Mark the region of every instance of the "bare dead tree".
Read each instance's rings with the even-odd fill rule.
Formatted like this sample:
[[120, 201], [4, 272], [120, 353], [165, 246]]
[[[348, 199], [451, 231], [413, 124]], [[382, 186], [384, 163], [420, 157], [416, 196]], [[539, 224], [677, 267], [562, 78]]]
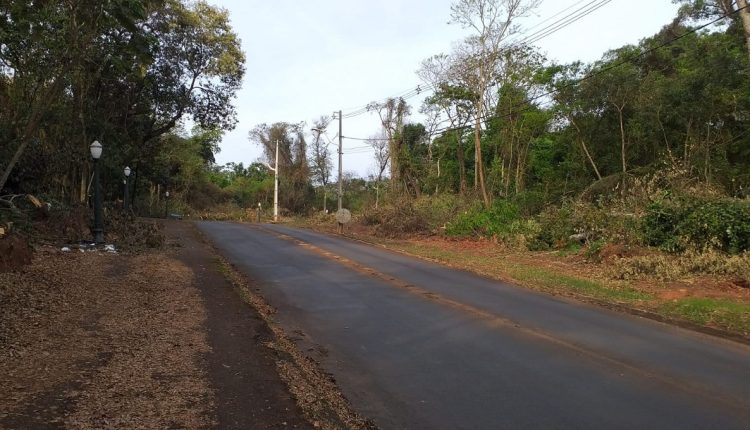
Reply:
[[327, 127], [331, 121], [331, 118], [327, 116], [322, 116], [313, 122], [314, 126], [312, 130], [314, 139], [311, 144], [310, 151], [310, 158], [309, 162], [313, 181], [323, 187], [323, 211], [327, 212], [327, 192], [330, 181], [332, 165], [330, 146], [330, 142], [324, 134]]
[[389, 142], [388, 148], [390, 159], [390, 177], [392, 189], [395, 190], [400, 182], [399, 172], [399, 168], [396, 154], [398, 154], [401, 148], [401, 139], [399, 135], [402, 130], [406, 119], [410, 113], [410, 108], [404, 99], [400, 98], [389, 98], [384, 103], [374, 102], [367, 105], [367, 110], [377, 112], [380, 119], [383, 130]]
[[389, 164], [390, 158], [389, 144], [391, 140], [383, 133], [371, 137], [365, 142], [373, 148], [377, 171], [376, 182], [376, 198], [375, 207], [378, 208], [379, 204], [380, 185], [381, 185], [384, 173]]
[[480, 189], [485, 206], [489, 206], [491, 202], [486, 186], [481, 148], [481, 131], [483, 118], [488, 110], [487, 101], [488, 90], [494, 85], [495, 76], [504, 46], [509, 36], [517, 32], [517, 27], [512, 24], [518, 18], [529, 12], [534, 4], [531, 0], [457, 0], [451, 6], [451, 21], [474, 32], [457, 49], [460, 55], [465, 58], [464, 64], [473, 72], [474, 78], [469, 78], [470, 74], [465, 75], [474, 93], [474, 117], [475, 167], [476, 176], [475, 183]]

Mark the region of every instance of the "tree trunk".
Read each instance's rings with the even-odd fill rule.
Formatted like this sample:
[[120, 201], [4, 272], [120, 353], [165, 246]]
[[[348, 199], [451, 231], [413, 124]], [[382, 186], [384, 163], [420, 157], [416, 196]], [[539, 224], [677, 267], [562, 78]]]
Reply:
[[624, 126], [623, 109], [624, 111], [625, 103], [621, 106], [615, 105], [618, 111], [619, 122], [621, 138], [621, 150], [622, 176], [622, 180], [621, 195], [625, 196], [624, 195], [626, 190], [626, 173], [627, 169], [626, 162], [626, 140]]
[[465, 163], [464, 154], [461, 136], [457, 133], [457, 157], [459, 165], [459, 192], [462, 197], [465, 194], [467, 186], [466, 182], [466, 178]]
[[572, 118], [570, 118], [571, 123], [576, 129], [578, 133], [578, 141], [582, 148], [594, 171], [596, 175], [598, 180], [603, 179], [595, 163], [588, 150], [584, 140], [580, 129]]
[[481, 150], [480, 119], [478, 115], [475, 120], [475, 151], [476, 155], [475, 157], [476, 163], [475, 168], [483, 200], [486, 208], [489, 208], [490, 204], [490, 200], [486, 190]]
[[748, 6], [747, 0], [737, 0], [737, 5], [740, 10], [739, 13], [742, 23], [745, 35], [746, 41], [746, 50], [747, 48], [749, 59], [750, 57], [750, 9]]
[[83, 203], [87, 202], [87, 198], [88, 188], [89, 185], [87, 180], [88, 176], [88, 172], [84, 172], [84, 166], [81, 166], [80, 173], [80, 184], [78, 198], [78, 203]]
[[0, 180], [0, 191], [4, 188], [12, 170], [20, 159], [32, 136], [37, 130], [43, 116], [50, 105], [50, 98], [57, 90], [61, 85], [61, 80], [57, 79], [34, 101], [30, 115], [20, 139], [20, 144], [4, 171]]
[[710, 160], [711, 138], [711, 129], [709, 125], [707, 125], [707, 133], [705, 143], [705, 151], [704, 172], [704, 176], [706, 183], [710, 183]]
[[626, 140], [624, 127], [624, 123], [623, 112], [625, 105], [623, 104], [622, 106], [614, 105], [618, 111], [619, 123], [621, 138], [621, 154], [622, 174], [626, 173]]

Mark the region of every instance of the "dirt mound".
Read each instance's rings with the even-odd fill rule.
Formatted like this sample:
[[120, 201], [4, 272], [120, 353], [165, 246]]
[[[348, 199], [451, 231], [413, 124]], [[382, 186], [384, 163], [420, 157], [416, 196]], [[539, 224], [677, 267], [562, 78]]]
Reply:
[[23, 237], [13, 234], [0, 239], [0, 273], [13, 271], [17, 270], [23, 266], [31, 263], [33, 255], [32, 249], [27, 241]]

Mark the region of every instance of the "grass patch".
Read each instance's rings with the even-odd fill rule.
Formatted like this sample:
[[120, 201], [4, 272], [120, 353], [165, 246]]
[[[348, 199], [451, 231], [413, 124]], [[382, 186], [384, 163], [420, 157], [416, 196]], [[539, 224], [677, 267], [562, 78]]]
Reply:
[[633, 303], [653, 300], [655, 296], [623, 285], [595, 280], [580, 278], [554, 272], [546, 268], [536, 267], [510, 260], [503, 256], [474, 255], [470, 252], [460, 251], [451, 251], [409, 244], [400, 244], [393, 247], [412, 254], [429, 258], [455, 266], [462, 267], [493, 278], [509, 280], [530, 287], [553, 293], [592, 298], [621, 303]]
[[510, 271], [512, 276], [522, 282], [534, 282], [549, 291], [558, 291], [562, 290], [589, 297], [600, 299], [622, 302], [635, 302], [651, 300], [655, 296], [634, 289], [620, 286], [611, 285], [597, 281], [587, 279], [583, 279], [550, 272], [544, 269], [532, 267], [517, 266], [516, 268], [511, 268]]
[[576, 242], [572, 242], [565, 247], [557, 251], [556, 250], [556, 255], [562, 257], [579, 254], [582, 248], [580, 244]]
[[750, 304], [738, 303], [720, 299], [704, 298], [684, 298], [664, 304], [659, 307], [660, 311], [667, 315], [687, 320], [698, 324], [716, 326], [742, 332], [746, 334], [750, 332]]

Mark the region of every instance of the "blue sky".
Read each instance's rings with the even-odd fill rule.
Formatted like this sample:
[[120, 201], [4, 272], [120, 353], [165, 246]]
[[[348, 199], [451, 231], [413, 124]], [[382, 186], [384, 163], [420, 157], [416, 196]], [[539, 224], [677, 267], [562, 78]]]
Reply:
[[[442, 52], [449, 52], [453, 43], [470, 34], [456, 25], [448, 25], [451, 0], [320, 0], [310, 1], [288, 0], [207, 0], [212, 4], [227, 9], [247, 57], [245, 81], [236, 101], [239, 117], [237, 128], [224, 136], [217, 162], [254, 162], [261, 154], [261, 149], [247, 139], [248, 131], [259, 123], [312, 121], [322, 115], [330, 115], [334, 110], [352, 111], [372, 101], [404, 93], [420, 83], [415, 73], [423, 59]], [[550, 58], [558, 62], [591, 61], [599, 58], [607, 50], [638, 41], [655, 33], [675, 16], [677, 7], [669, 0], [614, 0], [595, 12], [535, 44]], [[364, 177], [375, 169], [372, 154], [358, 149], [364, 143], [354, 140], [344, 140], [344, 169]], [[542, 0], [532, 14], [518, 21], [521, 26], [528, 28], [575, 4], [585, 5], [589, 0]], [[373, 113], [343, 120], [343, 136], [366, 138], [378, 133], [378, 119]], [[415, 113], [421, 103], [421, 96], [409, 100]], [[337, 123], [328, 127], [331, 139], [337, 132]], [[420, 116], [414, 115], [411, 120], [418, 121]]]

